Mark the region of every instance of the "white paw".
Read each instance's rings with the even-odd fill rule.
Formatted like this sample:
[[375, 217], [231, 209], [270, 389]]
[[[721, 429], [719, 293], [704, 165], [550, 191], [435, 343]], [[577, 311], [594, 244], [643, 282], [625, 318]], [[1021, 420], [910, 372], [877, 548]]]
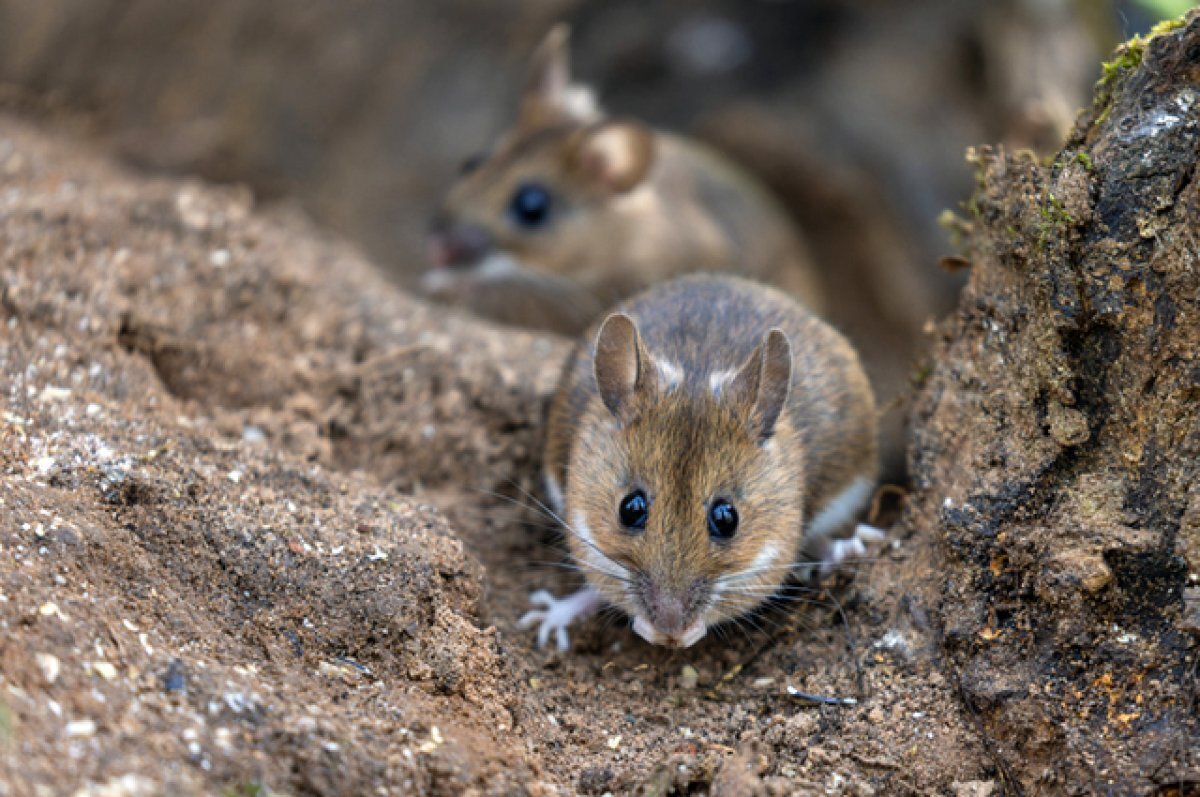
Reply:
[[886, 538], [886, 531], [861, 523], [856, 525], [854, 535], [848, 538], [828, 540], [821, 562], [820, 569], [821, 575], [827, 575], [839, 565], [852, 560], [864, 557], [867, 552], [867, 544], [878, 542]]
[[525, 629], [538, 625], [537, 643], [539, 648], [544, 647], [552, 632], [555, 637], [556, 645], [559, 652], [569, 650], [570, 642], [566, 629], [570, 623], [595, 611], [601, 603], [601, 597], [594, 588], [588, 586], [564, 598], [557, 598], [545, 590], [539, 590], [530, 594], [529, 601], [535, 608], [527, 612], [517, 622], [518, 628]]

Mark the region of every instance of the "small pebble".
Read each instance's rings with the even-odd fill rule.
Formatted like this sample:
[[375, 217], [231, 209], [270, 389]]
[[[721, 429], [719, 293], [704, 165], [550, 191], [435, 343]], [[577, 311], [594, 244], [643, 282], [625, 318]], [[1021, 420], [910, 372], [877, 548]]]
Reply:
[[686, 665], [681, 669], [680, 682], [680, 687], [687, 689], [693, 689], [697, 686], [699, 675], [697, 670], [691, 665]]
[[115, 679], [117, 675], [117, 671], [114, 665], [106, 661], [89, 662], [89, 668], [104, 679], [110, 681]]
[[43, 402], [54, 402], [66, 400], [71, 397], [71, 389], [47, 385], [43, 389], [38, 399]]
[[184, 692], [186, 688], [186, 680], [183, 665], [181, 660], [177, 658], [173, 658], [168, 666], [168, 668], [163, 678], [163, 690], [169, 693], [175, 693]]
[[65, 734], [69, 737], [85, 737], [92, 736], [96, 731], [96, 724], [93, 720], [87, 719], [82, 720], [76, 720], [68, 722], [65, 728]]
[[52, 654], [42, 653], [36, 653], [35, 659], [42, 672], [45, 679], [48, 684], [54, 684], [57, 680], [61, 671], [61, 665], [59, 659]]
[[47, 602], [39, 607], [39, 614], [43, 616], [56, 616], [61, 620], [65, 620], [66, 618], [59, 607], [54, 602]]

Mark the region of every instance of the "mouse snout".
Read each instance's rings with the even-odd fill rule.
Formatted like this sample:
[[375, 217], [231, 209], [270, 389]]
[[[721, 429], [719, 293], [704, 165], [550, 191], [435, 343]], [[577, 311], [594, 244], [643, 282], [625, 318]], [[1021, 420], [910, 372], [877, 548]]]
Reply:
[[470, 267], [481, 261], [493, 248], [492, 236], [483, 227], [467, 222], [457, 221], [443, 214], [434, 219], [427, 234], [427, 257], [435, 267]]
[[689, 585], [682, 589], [676, 589], [650, 582], [643, 589], [641, 598], [646, 614], [635, 616], [633, 630], [649, 642], [674, 647], [689, 647], [705, 635], [707, 628], [698, 612], [702, 599], [703, 585], [698, 582]]
[[655, 626], [664, 633], [672, 634], [682, 630], [686, 623], [687, 609], [684, 599], [666, 590], [652, 588], [647, 593], [647, 606], [651, 620]]

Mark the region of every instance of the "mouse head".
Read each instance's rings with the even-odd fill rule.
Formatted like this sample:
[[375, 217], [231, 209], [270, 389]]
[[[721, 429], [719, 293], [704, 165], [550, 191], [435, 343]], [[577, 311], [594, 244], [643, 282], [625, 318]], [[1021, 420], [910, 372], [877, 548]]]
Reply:
[[595, 343], [594, 378], [603, 408], [584, 415], [568, 469], [567, 518], [571, 551], [597, 589], [634, 619], [634, 631], [652, 643], [686, 648], [704, 636], [708, 627], [745, 614], [772, 596], [786, 579], [799, 548], [801, 529], [803, 464], [797, 436], [784, 410], [790, 388], [793, 363], [789, 338], [777, 328], [766, 331], [760, 343], [738, 368], [726, 372], [689, 374], [648, 351], [632, 318], [616, 313], [605, 320]]
[[428, 254], [433, 266], [422, 282], [423, 289], [442, 300], [466, 300], [481, 283], [518, 278], [573, 278], [622, 243], [614, 227], [622, 216], [621, 202], [630, 200], [647, 178], [655, 160], [655, 138], [651, 130], [638, 122], [603, 118], [589, 88], [571, 83], [568, 62], [568, 28], [560, 25], [550, 32], [533, 57], [521, 101], [518, 123], [486, 153], [467, 160], [432, 223], [428, 240]]

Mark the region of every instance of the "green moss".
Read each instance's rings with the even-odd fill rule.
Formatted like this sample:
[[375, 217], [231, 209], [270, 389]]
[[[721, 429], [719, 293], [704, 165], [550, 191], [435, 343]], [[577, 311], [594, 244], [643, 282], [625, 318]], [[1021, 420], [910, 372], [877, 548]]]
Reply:
[[1037, 242], [1038, 248], [1042, 248], [1048, 240], [1051, 232], [1058, 228], [1066, 228], [1075, 224], [1075, 219], [1066, 209], [1062, 202], [1050, 192], [1046, 192], [1044, 202], [1037, 207], [1041, 220], [1037, 227]]
[[[952, 246], [961, 250], [973, 229], [973, 225], [970, 220], [961, 216], [949, 209], [945, 209], [938, 216], [937, 223], [948, 233]], [[973, 201], [968, 204], [973, 212], [978, 216], [978, 210]]]
[[1141, 64], [1144, 57], [1147, 39], [1140, 36], [1136, 36], [1117, 48], [1117, 57], [1109, 61], [1102, 63], [1102, 75], [1097, 87], [1111, 87], [1112, 82], [1125, 71], [1134, 69]]
[[1112, 96], [1117, 78], [1136, 68], [1141, 64], [1145, 51], [1146, 38], [1136, 36], [1117, 48], [1116, 57], [1109, 61], [1102, 63], [1101, 76], [1094, 89], [1093, 109], [1097, 111], [1097, 123], [1101, 123], [1107, 119], [1111, 109]]
[[1183, 11], [1177, 16], [1172, 13], [1172, 18], [1164, 19], [1152, 27], [1147, 37], [1148, 40], [1160, 35], [1174, 31], [1179, 29], [1185, 27], [1186, 23], [1182, 15], [1187, 11], [1190, 6], [1191, 0], [1186, 0], [1190, 4], [1184, 7]]
[[1044, 160], [1042, 165], [1053, 170], [1056, 173], [1060, 172], [1068, 165], [1072, 162], [1080, 164], [1090, 174], [1094, 169], [1094, 164], [1088, 153], [1084, 151], [1079, 151], [1072, 156], [1067, 157], [1065, 153], [1060, 153], [1059, 156]]
[[1045, 220], [1056, 225], [1072, 225], [1076, 222], [1073, 217], [1066, 209], [1064, 203], [1051, 193], [1047, 192], [1046, 196], [1047, 198], [1046, 204], [1039, 206], [1039, 212]]
[[1179, 29], [1186, 24], [1183, 17], [1163, 20], [1155, 25], [1147, 34], [1135, 36], [1117, 47], [1114, 59], [1102, 63], [1101, 76], [1094, 88], [1093, 110], [1096, 114], [1096, 124], [1103, 123], [1110, 115], [1112, 97], [1117, 79], [1140, 66], [1144, 58], [1146, 48], [1150, 41], [1159, 36]]

